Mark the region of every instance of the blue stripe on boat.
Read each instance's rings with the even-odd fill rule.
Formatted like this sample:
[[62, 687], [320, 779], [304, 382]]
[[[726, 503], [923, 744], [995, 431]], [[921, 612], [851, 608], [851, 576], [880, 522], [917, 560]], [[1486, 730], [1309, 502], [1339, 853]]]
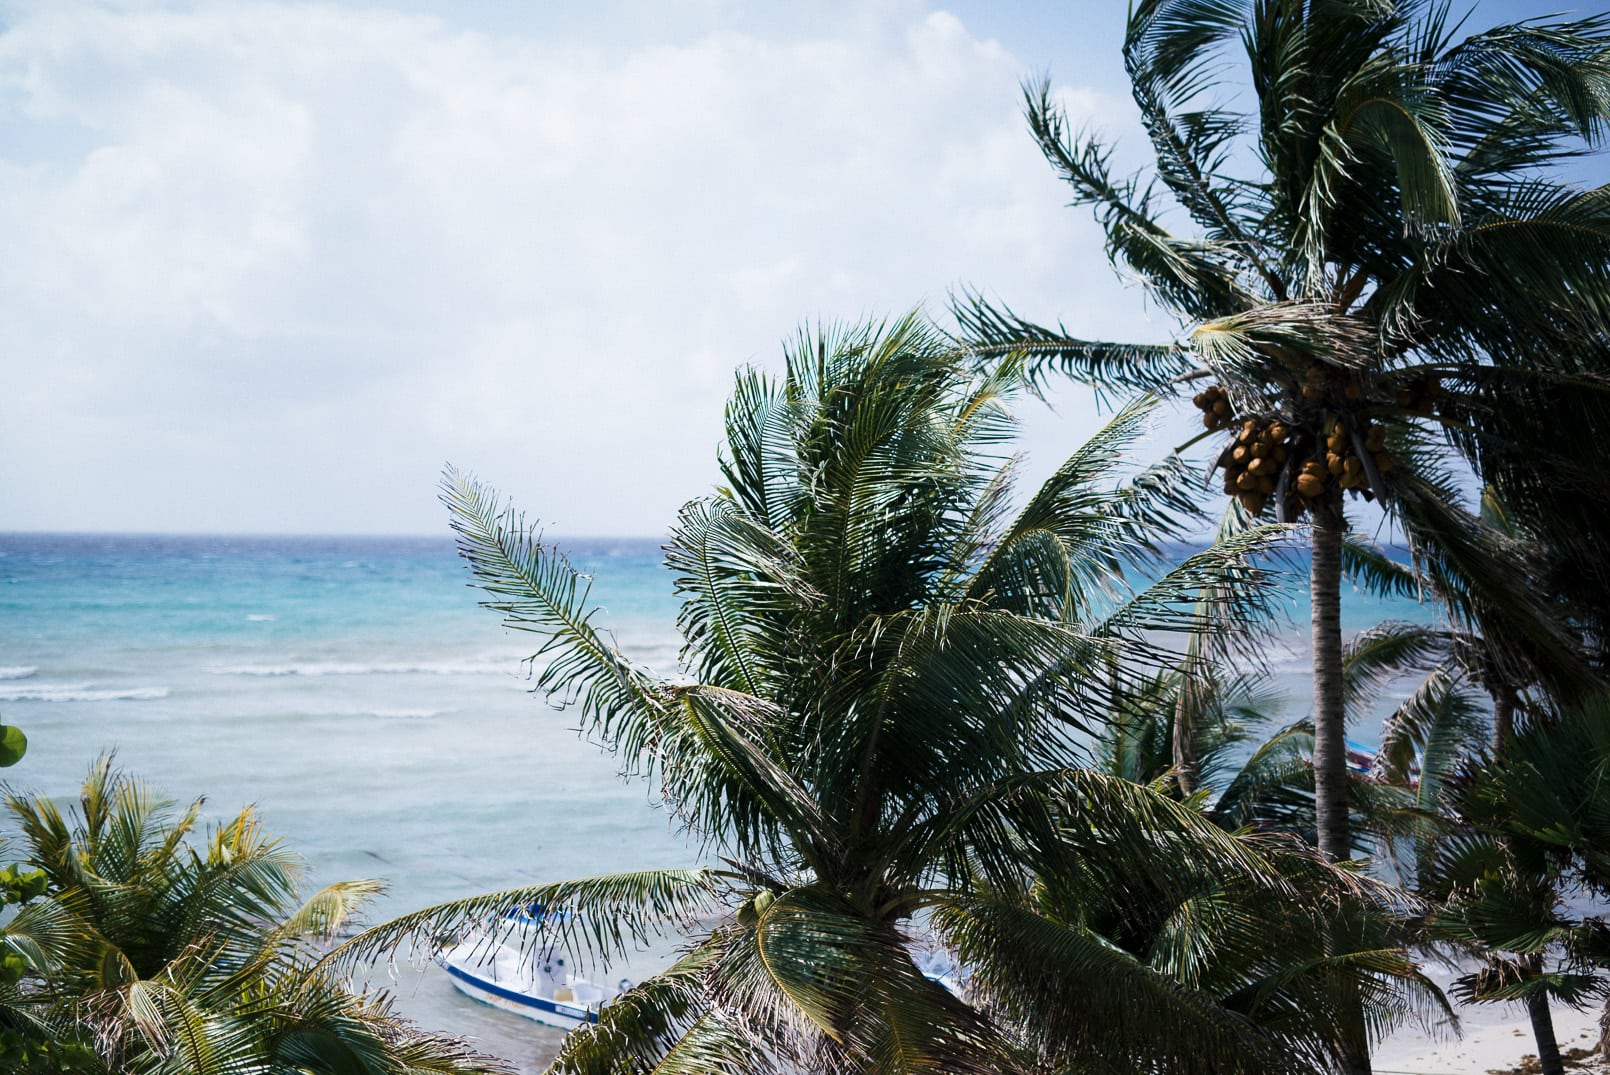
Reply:
[[488, 980], [469, 973], [445, 961], [440, 964], [448, 973], [490, 993], [518, 1004], [593, 1023], [598, 1022], [598, 1014], [590, 1009], [548, 1000], [521, 992], [508, 989]]

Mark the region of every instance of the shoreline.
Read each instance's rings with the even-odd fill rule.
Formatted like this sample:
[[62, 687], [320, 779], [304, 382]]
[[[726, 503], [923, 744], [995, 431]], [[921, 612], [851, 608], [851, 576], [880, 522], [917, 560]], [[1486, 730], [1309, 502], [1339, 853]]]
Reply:
[[[1485, 1075], [1489, 1073], [1538, 1072], [1536, 1044], [1528, 1016], [1522, 1007], [1511, 1005], [1468, 1005], [1457, 1008], [1465, 1030], [1462, 1037], [1436, 1036], [1414, 1026], [1405, 1027], [1386, 1038], [1373, 1053], [1372, 1064], [1375, 1075]], [[1551, 1007], [1556, 1037], [1567, 1071], [1610, 1072], [1610, 1066], [1599, 1056], [1586, 1056], [1574, 1064], [1571, 1058], [1573, 1050], [1592, 1050], [1598, 1041], [1600, 1008], [1596, 1005], [1580, 1011], [1558, 1003]]]

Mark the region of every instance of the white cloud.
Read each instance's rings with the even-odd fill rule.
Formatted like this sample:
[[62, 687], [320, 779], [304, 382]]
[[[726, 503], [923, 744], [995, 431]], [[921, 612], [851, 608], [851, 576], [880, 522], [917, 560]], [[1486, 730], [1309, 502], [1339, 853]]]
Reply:
[[[20, 16], [0, 38], [0, 108], [27, 137], [0, 149], [0, 371], [0, 528], [418, 531], [439, 528], [430, 488], [444, 459], [472, 468], [569, 532], [658, 532], [682, 500], [707, 488], [730, 370], [745, 360], [771, 364], [796, 324], [942, 306], [948, 286], [969, 281], [1093, 335], [1160, 335], [1113, 279], [1087, 216], [1070, 211], [1017, 116], [1017, 80], [1034, 59], [1011, 56], [949, 15], [896, 4], [867, 13], [853, 32], [829, 29], [785, 38], [716, 27], [682, 42], [595, 48], [566, 39], [468, 32], [424, 16], [296, 5], [223, 6], [184, 11], [47, 8]], [[1119, 128], [1127, 113], [1116, 99], [1085, 87], [1066, 91], [1079, 119]], [[1033, 446], [1048, 456], [1075, 436], [1039, 419]]]

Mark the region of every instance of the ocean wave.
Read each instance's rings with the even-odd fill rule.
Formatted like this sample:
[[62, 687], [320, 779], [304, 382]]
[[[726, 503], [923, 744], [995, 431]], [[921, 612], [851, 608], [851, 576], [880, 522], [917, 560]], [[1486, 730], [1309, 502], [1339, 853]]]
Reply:
[[13, 687], [0, 687], [0, 701], [88, 702], [122, 700], [136, 701], [155, 700], [169, 697], [169, 689], [160, 687], [122, 688], [96, 688], [89, 684], [41, 684], [36, 685]]
[[273, 615], [269, 614], [249, 614], [244, 618], [249, 622], [272, 622], [277, 618]]
[[316, 677], [415, 674], [430, 675], [483, 675], [507, 673], [511, 670], [509, 662], [500, 660], [496, 662], [486, 661], [395, 663], [380, 663], [310, 662], [302, 663], [228, 666], [214, 669], [214, 673], [222, 675], [264, 677]]
[[9, 666], [0, 668], [0, 681], [27, 679], [33, 677], [37, 672], [37, 666]]

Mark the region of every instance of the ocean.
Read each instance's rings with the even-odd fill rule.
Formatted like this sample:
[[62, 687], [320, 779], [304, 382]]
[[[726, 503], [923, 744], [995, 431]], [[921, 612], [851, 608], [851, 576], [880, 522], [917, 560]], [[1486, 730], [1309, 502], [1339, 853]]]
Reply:
[[[380, 876], [390, 886], [370, 917], [381, 918], [479, 892], [625, 869], [693, 865], [699, 853], [644, 784], [622, 782], [615, 759], [577, 735], [573, 717], [531, 694], [525, 659], [536, 650], [536, 637], [502, 629], [497, 614], [482, 610], [449, 538], [0, 534], [0, 718], [25, 730], [30, 746], [22, 764], [0, 773], [10, 787], [70, 798], [97, 755], [114, 752], [117, 765], [183, 803], [204, 794], [211, 819], [255, 803], [268, 826], [308, 861], [308, 888], [340, 879]], [[676, 668], [675, 600], [657, 539], [582, 539], [561, 543], [579, 569], [592, 574], [604, 621], [629, 656], [661, 672]], [[434, 968], [403, 966], [389, 972], [402, 1010], [429, 1027], [475, 1038], [482, 1047], [536, 1072], [552, 1053], [561, 1034], [459, 997]], [[1290, 720], [1306, 711], [1306, 601], [1293, 593], [1285, 648], [1269, 663], [1275, 686], [1291, 699]], [[1430, 620], [1430, 611], [1409, 601], [1377, 602], [1351, 595], [1343, 622], [1352, 631], [1384, 618]], [[1375, 728], [1354, 731], [1367, 744]]]

